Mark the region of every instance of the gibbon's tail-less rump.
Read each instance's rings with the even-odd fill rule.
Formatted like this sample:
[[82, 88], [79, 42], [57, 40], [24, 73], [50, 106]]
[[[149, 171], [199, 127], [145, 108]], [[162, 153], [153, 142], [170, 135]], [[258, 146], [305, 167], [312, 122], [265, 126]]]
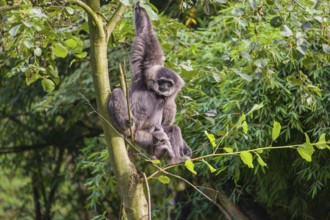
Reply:
[[180, 127], [172, 125], [176, 114], [176, 109], [175, 98], [184, 85], [183, 79], [172, 70], [164, 67], [164, 54], [156, 35], [153, 29], [151, 21], [145, 10], [137, 4], [134, 9], [135, 11], [135, 29], [136, 35], [132, 45], [131, 64], [132, 81], [129, 96], [129, 102], [132, 120], [128, 120], [128, 106], [124, 95], [121, 89], [115, 89], [112, 93], [109, 102], [109, 111], [111, 120], [116, 129], [128, 137], [130, 136], [130, 128], [132, 128], [134, 141], [146, 149], [151, 154], [153, 159], [160, 159], [167, 156], [169, 163], [177, 163], [182, 162], [190, 158], [192, 151], [182, 138]]

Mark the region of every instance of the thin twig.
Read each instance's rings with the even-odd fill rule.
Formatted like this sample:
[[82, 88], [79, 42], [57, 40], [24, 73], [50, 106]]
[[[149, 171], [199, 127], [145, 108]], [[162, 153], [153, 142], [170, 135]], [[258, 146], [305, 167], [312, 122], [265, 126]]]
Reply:
[[122, 16], [126, 8], [126, 6], [124, 4], [120, 3], [119, 7], [117, 9], [114, 13], [110, 20], [109, 21], [106, 25], [105, 28], [107, 35], [107, 40], [109, 40], [109, 38], [111, 35], [117, 23], [118, 23]]
[[[121, 87], [124, 94], [125, 94], [127, 106], [127, 113], [129, 122], [131, 122], [132, 118], [131, 114], [129, 98], [127, 82], [126, 75], [126, 69], [125, 60], [124, 63], [124, 69], [121, 64], [119, 64], [120, 76], [119, 75]], [[132, 126], [129, 127], [129, 128], [131, 140], [132, 143], [134, 143], [134, 139]]]
[[152, 219], [151, 212], [151, 201], [150, 190], [147, 177], [146, 177], [145, 173], [142, 173], [143, 177], [144, 178], [147, 190], [148, 208], [148, 220], [151, 220]]
[[171, 176], [180, 180], [183, 181], [189, 185], [198, 192], [204, 197], [211, 202], [217, 207], [218, 207], [225, 216], [228, 219], [232, 219], [231, 217], [224, 208], [215, 201], [208, 196], [200, 190], [193, 184], [184, 178], [182, 177], [168, 172], [154, 164], [155, 167], [161, 172], [167, 175]]
[[[272, 146], [260, 148], [253, 149], [247, 150], [244, 151], [251, 152], [255, 152], [261, 150], [269, 150], [288, 149], [298, 149], [296, 148], [301, 147], [305, 144], [295, 144], [297, 145], [283, 146], [278, 146], [274, 147]], [[216, 157], [225, 156], [229, 156], [234, 155], [232, 156], [237, 156], [242, 152], [231, 152], [229, 153], [219, 153], [209, 154], [194, 158], [191, 159], [191, 161], [199, 161], [205, 158]], [[161, 169], [164, 170], [164, 171], [175, 167], [181, 164], [174, 164], [163, 168]], [[156, 171], [147, 178], [149, 179], [153, 177], [159, 173], [161, 171], [157, 170], [159, 171]], [[330, 142], [325, 142], [323, 143], [317, 143], [319, 144], [327, 144]], [[310, 144], [315, 145], [316, 143], [312, 143]]]
[[[124, 59], [124, 72], [123, 76], [125, 84], [126, 95], [126, 99], [128, 111], [128, 118], [130, 122], [132, 119], [131, 110], [129, 94], [130, 91], [129, 91], [128, 87], [126, 71], [127, 67], [126, 69], [126, 63]], [[131, 126], [130, 129], [131, 140], [133, 144], [134, 143], [134, 139], [133, 130]]]
[[97, 29], [99, 33], [101, 38], [103, 38], [105, 37], [105, 33], [103, 27], [102, 19], [99, 19], [99, 18], [96, 12], [88, 5], [80, 0], [73, 0], [74, 4], [75, 3], [85, 10], [92, 18], [97, 27]]
[[127, 95], [126, 87], [127, 89], [126, 83], [124, 79], [124, 71], [122, 67], [121, 63], [119, 63], [119, 74], [120, 72], [119, 76], [121, 88], [123, 92], [125, 95], [126, 97]]

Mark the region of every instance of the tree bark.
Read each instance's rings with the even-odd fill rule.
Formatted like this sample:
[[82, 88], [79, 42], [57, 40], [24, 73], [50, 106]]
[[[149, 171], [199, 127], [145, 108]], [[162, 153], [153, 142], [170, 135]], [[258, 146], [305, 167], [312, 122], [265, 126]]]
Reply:
[[[104, 25], [102, 30], [99, 29], [100, 25], [100, 21], [102, 24], [102, 17], [97, 15], [100, 11], [100, 0], [88, 0], [87, 5], [92, 9], [95, 14], [93, 16], [89, 13], [89, 19], [90, 41], [91, 48], [90, 55], [97, 106], [98, 112], [102, 118], [102, 126], [105, 136], [106, 144], [107, 144], [110, 157], [110, 162], [115, 173], [123, 202], [124, 209], [129, 220], [130, 219], [147, 219], [148, 217], [147, 203], [143, 189], [143, 181], [141, 177], [138, 173], [133, 163], [130, 161], [124, 140], [109, 124], [110, 120], [108, 113], [108, 101], [111, 90], [110, 85], [110, 81], [108, 71], [108, 63], [107, 54], [108, 36], [112, 33], [105, 33]], [[95, 17], [99, 19], [96, 23]], [[114, 23], [116, 19], [111, 19]], [[114, 17], [118, 15], [115, 13]]]

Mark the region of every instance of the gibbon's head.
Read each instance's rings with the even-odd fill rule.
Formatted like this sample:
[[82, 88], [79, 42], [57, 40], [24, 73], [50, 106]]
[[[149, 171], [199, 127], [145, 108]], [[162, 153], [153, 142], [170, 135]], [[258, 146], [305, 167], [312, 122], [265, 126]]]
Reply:
[[171, 70], [167, 68], [162, 66], [163, 67], [155, 67], [150, 70], [147, 77], [147, 87], [152, 90], [156, 93], [161, 96], [170, 97], [168, 96], [176, 95], [181, 89], [184, 85], [184, 81], [181, 77]]

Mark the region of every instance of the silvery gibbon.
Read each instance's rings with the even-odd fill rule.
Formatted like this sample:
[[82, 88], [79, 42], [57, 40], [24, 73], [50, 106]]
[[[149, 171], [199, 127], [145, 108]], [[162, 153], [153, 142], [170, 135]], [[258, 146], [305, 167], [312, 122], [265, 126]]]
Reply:
[[129, 96], [130, 108], [132, 117], [129, 121], [128, 112], [128, 108], [125, 96], [120, 88], [114, 89], [110, 97], [109, 104], [109, 111], [111, 120], [116, 129], [125, 135], [125, 137], [130, 137], [130, 127], [133, 132], [133, 138], [136, 143], [146, 148], [152, 156], [152, 159], [160, 159], [167, 156], [170, 164], [183, 162], [191, 157], [192, 151], [182, 137], [180, 128], [173, 123], [176, 113], [176, 109], [175, 98], [184, 85], [183, 79], [173, 71], [164, 66], [164, 55], [156, 34], [153, 29], [151, 21], [145, 10], [137, 4], [135, 6], [135, 29], [136, 35], [132, 46], [131, 63], [132, 81]]

